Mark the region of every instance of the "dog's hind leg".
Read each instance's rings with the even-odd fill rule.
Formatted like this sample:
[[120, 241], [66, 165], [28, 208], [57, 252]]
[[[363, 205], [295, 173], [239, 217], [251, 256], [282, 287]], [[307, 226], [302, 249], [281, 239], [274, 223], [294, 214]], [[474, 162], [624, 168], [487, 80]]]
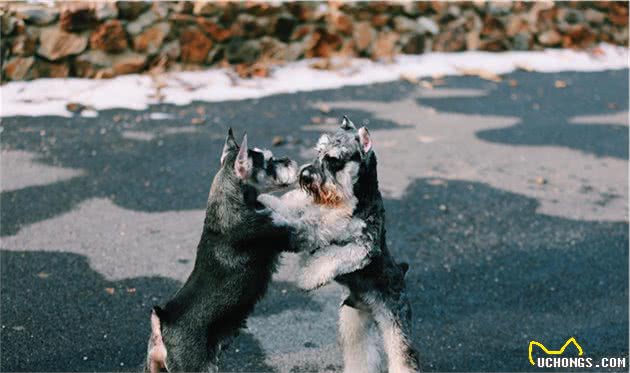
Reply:
[[380, 334], [377, 326], [370, 311], [357, 309], [346, 305], [342, 305], [340, 310], [339, 329], [344, 361], [344, 372], [349, 373], [361, 372], [370, 373], [379, 373], [381, 369], [382, 356], [380, 342]]
[[383, 341], [388, 360], [388, 371], [394, 373], [404, 373], [419, 372], [418, 354], [413, 347], [411, 339], [411, 318], [410, 305], [406, 296], [404, 293], [400, 293], [398, 299], [388, 299], [376, 301], [373, 307], [374, 316], [383, 336]]

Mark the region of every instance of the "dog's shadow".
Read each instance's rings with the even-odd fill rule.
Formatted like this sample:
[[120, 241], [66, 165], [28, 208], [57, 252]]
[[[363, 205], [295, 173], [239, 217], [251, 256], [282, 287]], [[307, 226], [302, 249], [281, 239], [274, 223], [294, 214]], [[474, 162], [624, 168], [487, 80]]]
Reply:
[[520, 371], [533, 369], [526, 356], [529, 340], [541, 341], [551, 349], [559, 349], [569, 337], [575, 336], [588, 357], [628, 355], [628, 224], [623, 222], [588, 222], [544, 215], [537, 212], [538, 202], [534, 199], [490, 187], [482, 183], [450, 180], [420, 179], [410, 186], [402, 200], [387, 200], [388, 236], [396, 260], [411, 262], [406, 281], [415, 316], [415, 341], [419, 348], [425, 371]]
[[[90, 267], [86, 257], [75, 254], [59, 252], [18, 252], [1, 250], [0, 254], [2, 319], [1, 342], [3, 346], [11, 346], [11, 352], [0, 354], [0, 371], [138, 371], [146, 354], [146, 346], [149, 330], [149, 310], [153, 304], [158, 304], [169, 298], [181, 286], [179, 282], [163, 277], [140, 277], [118, 281], [109, 281]], [[223, 355], [219, 366], [226, 371], [273, 371], [265, 362], [265, 355], [257, 339], [245, 329], [231, 344]], [[270, 315], [290, 309], [305, 307], [312, 309], [317, 306], [308, 300], [309, 296], [289, 283], [279, 281], [271, 284], [268, 296], [254, 314], [259, 316]], [[272, 299], [282, 292], [283, 302], [276, 302]]]

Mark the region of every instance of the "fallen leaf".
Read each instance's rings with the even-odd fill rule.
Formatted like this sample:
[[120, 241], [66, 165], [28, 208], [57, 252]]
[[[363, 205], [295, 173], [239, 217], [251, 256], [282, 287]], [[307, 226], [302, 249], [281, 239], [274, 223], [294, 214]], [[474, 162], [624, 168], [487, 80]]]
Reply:
[[278, 146], [283, 145], [286, 141], [284, 137], [282, 136], [274, 136], [272, 140], [272, 145], [274, 146]]
[[461, 73], [466, 76], [476, 76], [482, 79], [491, 81], [495, 82], [499, 82], [502, 80], [500, 76], [490, 71], [484, 69], [476, 68], [459, 68], [455, 68]]
[[205, 121], [206, 120], [202, 118], [198, 118], [196, 117], [191, 119], [191, 124], [195, 125], [199, 125], [204, 123]]
[[425, 88], [426, 89], [433, 89], [434, 87], [432, 83], [424, 80], [421, 80], [419, 83], [421, 87]]
[[195, 110], [197, 114], [201, 115], [205, 115], [205, 108], [202, 106], [198, 106]]
[[535, 181], [538, 185], [542, 185], [547, 183], [547, 181], [544, 177], [540, 176], [538, 176]]
[[326, 114], [329, 113], [330, 113], [331, 109], [329, 105], [321, 103], [322, 104], [318, 104], [317, 107], [321, 112]]
[[516, 68], [527, 72], [531, 72], [534, 71], [533, 67], [530, 66], [530, 65], [523, 63], [517, 63], [515, 66]]
[[511, 79], [508, 81], [508, 85], [512, 87], [514, 87], [518, 86], [518, 81], [513, 79]]
[[403, 73], [400, 75], [400, 79], [407, 81], [413, 84], [417, 84], [418, 83], [418, 79], [416, 76], [409, 73]]
[[136, 288], [131, 287], [133, 288], [128, 288], [126, 289], [127, 293], [136, 293]]
[[42, 279], [45, 279], [49, 277], [49, 273], [43, 272], [43, 271], [39, 273], [38, 272], [37, 276]]
[[567, 87], [567, 83], [565, 81], [561, 80], [556, 80], [554, 84], [555, 87], [558, 88], [565, 88]]
[[113, 295], [115, 293], [115, 289], [110, 287], [106, 288], [105, 289], [105, 290], [108, 294]]
[[318, 116], [316, 116], [311, 118], [311, 122], [315, 124], [319, 124], [322, 123], [322, 118]]

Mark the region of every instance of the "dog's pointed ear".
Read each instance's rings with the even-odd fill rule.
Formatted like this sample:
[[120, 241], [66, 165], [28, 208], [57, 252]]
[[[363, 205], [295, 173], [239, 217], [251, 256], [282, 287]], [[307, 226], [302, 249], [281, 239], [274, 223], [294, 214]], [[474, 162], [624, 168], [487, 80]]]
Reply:
[[234, 164], [234, 169], [237, 176], [238, 177], [243, 180], [249, 177], [252, 169], [252, 165], [249, 159], [248, 155], [248, 151], [247, 134], [245, 133], [243, 137], [237, 157]]
[[341, 129], [348, 131], [349, 130], [355, 130], [356, 128], [354, 124], [348, 117], [344, 115], [342, 121], [341, 125]]
[[238, 149], [238, 146], [234, 138], [233, 132], [232, 128], [229, 128], [227, 137], [226, 138], [221, 157], [221, 165], [223, 165], [226, 157], [229, 152]]
[[359, 140], [359, 141], [361, 145], [364, 152], [364, 153], [368, 153], [372, 148], [372, 142], [371, 137], [369, 131], [366, 127], [362, 127], [358, 130]]

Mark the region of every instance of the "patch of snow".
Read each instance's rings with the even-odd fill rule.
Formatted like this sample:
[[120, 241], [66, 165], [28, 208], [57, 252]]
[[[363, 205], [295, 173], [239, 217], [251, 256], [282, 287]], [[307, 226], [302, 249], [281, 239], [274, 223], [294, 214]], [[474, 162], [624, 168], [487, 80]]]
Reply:
[[598, 54], [564, 49], [551, 49], [543, 51], [510, 52], [498, 53], [471, 51], [456, 53], [432, 53], [421, 55], [401, 55], [392, 63], [375, 62], [365, 59], [352, 59], [342, 68], [335, 70], [319, 70], [310, 67], [314, 60], [303, 60], [275, 68], [271, 77], [245, 80], [234, 77], [230, 71], [225, 69], [209, 69], [204, 71], [169, 73], [154, 79], [147, 75], [126, 75], [107, 80], [96, 80], [75, 78], [61, 79], [42, 79], [26, 82], [10, 82], [0, 88], [1, 101], [0, 116], [5, 117], [24, 115], [30, 116], [53, 115], [69, 117], [73, 114], [66, 110], [66, 103], [75, 102], [100, 110], [117, 108], [143, 110], [152, 104], [158, 103], [157, 87], [159, 82], [163, 104], [187, 105], [194, 101], [214, 102], [258, 98], [276, 94], [339, 88], [343, 86], [371, 84], [398, 80], [401, 76], [426, 77], [430, 76], [461, 75], [463, 70], [477, 69], [499, 74], [506, 74], [520, 68], [540, 72], [579, 71], [597, 71], [628, 68], [628, 48], [603, 44], [598, 47]]

